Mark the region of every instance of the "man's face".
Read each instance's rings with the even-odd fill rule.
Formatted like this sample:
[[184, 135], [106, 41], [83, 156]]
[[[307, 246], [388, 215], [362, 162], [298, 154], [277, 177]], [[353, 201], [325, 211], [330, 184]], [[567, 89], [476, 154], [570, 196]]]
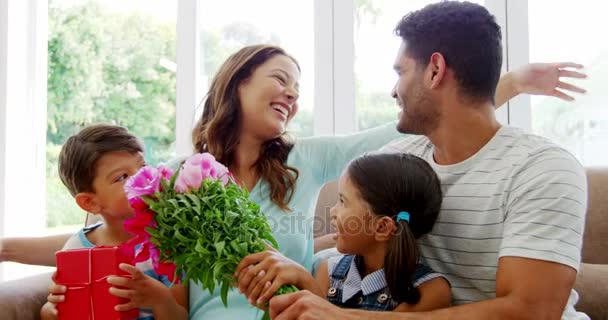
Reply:
[[395, 61], [394, 68], [398, 75], [398, 79], [392, 91], [392, 95], [400, 108], [399, 117], [397, 128], [399, 132], [411, 134], [427, 135], [437, 127], [440, 117], [440, 112], [430, 89], [425, 87], [424, 80], [427, 70], [426, 65], [417, 64], [415, 60], [407, 55], [407, 44], [403, 41]]

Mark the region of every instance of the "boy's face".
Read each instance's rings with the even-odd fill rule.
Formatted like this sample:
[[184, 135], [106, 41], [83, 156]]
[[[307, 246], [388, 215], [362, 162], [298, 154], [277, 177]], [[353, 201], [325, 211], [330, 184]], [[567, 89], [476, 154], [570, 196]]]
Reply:
[[123, 220], [132, 216], [133, 211], [129, 204], [123, 187], [128, 178], [136, 173], [141, 167], [145, 165], [145, 161], [141, 153], [132, 153], [121, 151], [108, 153], [103, 156], [98, 160], [96, 168], [95, 177], [93, 181], [93, 197], [97, 212], [92, 212], [102, 214], [106, 220], [110, 219]]

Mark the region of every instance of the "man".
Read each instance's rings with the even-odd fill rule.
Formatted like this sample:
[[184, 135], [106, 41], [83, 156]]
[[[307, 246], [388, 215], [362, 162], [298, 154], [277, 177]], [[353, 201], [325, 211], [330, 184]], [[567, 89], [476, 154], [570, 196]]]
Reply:
[[409, 152], [424, 158], [435, 170], [441, 179], [444, 195], [441, 213], [434, 229], [420, 240], [420, 249], [426, 263], [435, 270], [446, 275], [451, 283], [453, 307], [423, 313], [372, 313], [364, 311], [340, 309], [305, 291], [275, 298], [269, 303], [273, 319], [449, 319], [589, 319], [586, 315], [576, 312], [573, 307], [578, 298], [572, 289], [579, 265], [587, 197], [585, 174], [582, 167], [572, 155], [547, 140], [498, 123], [494, 113], [494, 95], [501, 68], [502, 56], [500, 28], [486, 9], [476, 4], [456, 2], [440, 2], [406, 15], [395, 30], [403, 40], [394, 67], [399, 77], [392, 93], [401, 109], [398, 130], [416, 135], [393, 142], [383, 149], [387, 152]]

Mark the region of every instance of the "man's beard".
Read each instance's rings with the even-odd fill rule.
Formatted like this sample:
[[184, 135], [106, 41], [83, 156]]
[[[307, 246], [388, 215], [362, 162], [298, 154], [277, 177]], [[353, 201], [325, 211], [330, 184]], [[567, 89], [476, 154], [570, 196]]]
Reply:
[[396, 129], [400, 132], [406, 134], [423, 135], [427, 135], [437, 128], [438, 124], [439, 124], [440, 114], [435, 103], [429, 97], [424, 95], [424, 93], [421, 93], [413, 98], [410, 105], [404, 98], [403, 105], [404, 107]]

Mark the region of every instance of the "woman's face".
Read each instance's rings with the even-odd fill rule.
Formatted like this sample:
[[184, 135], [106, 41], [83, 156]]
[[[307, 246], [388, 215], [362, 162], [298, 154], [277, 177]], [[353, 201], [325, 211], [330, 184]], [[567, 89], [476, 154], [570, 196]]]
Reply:
[[242, 110], [242, 133], [264, 141], [276, 138], [284, 133], [289, 122], [297, 112], [298, 108], [297, 102], [299, 95], [299, 83], [300, 73], [297, 66], [289, 57], [282, 55], [276, 55], [257, 67], [249, 79], [245, 80], [239, 85], [238, 92]]

